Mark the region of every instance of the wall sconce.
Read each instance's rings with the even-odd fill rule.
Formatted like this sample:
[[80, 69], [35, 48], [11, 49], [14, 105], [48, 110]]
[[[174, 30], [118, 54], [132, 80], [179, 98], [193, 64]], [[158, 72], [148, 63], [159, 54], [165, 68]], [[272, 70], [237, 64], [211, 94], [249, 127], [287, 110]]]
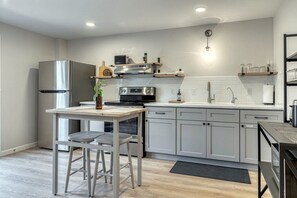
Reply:
[[205, 47], [204, 54], [206, 57], [211, 57], [212, 55], [212, 50], [209, 46], [208, 41], [209, 37], [213, 36], [212, 35], [212, 30], [208, 29], [205, 31], [205, 35], [207, 39], [207, 46]]

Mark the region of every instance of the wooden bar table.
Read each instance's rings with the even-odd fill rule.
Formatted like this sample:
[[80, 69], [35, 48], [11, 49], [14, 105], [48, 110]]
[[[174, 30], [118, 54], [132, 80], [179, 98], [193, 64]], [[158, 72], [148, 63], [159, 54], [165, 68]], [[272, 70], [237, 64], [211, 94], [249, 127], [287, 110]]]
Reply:
[[[290, 183], [294, 180], [297, 181], [297, 172], [296, 165], [293, 164], [291, 156], [293, 154], [290, 152], [297, 152], [297, 128], [292, 127], [289, 123], [265, 122], [258, 122], [258, 198], [261, 198], [267, 189], [269, 189], [272, 197], [275, 198], [296, 198], [297, 187], [296, 183]], [[275, 179], [277, 174], [272, 170], [272, 165], [277, 165], [270, 162], [262, 161], [261, 156], [261, 134], [272, 149], [276, 144], [278, 148], [273, 151], [277, 151], [279, 159], [278, 165], [279, 171], [277, 179]], [[261, 186], [261, 177], [263, 174], [266, 184], [263, 189]], [[296, 162], [295, 155], [293, 160]], [[293, 180], [291, 181], [289, 179], [289, 178]]]
[[102, 110], [97, 110], [93, 107], [74, 107], [66, 108], [50, 109], [45, 112], [53, 114], [53, 162], [52, 187], [52, 193], [57, 196], [58, 190], [58, 145], [66, 145], [71, 146], [82, 147], [92, 149], [103, 149], [103, 147], [99, 145], [88, 144], [58, 140], [59, 134], [59, 118], [67, 119], [82, 120], [104, 121], [113, 123], [113, 145], [109, 151], [113, 152], [113, 164], [114, 162], [113, 171], [114, 176], [113, 183], [113, 197], [118, 198], [119, 196], [120, 175], [119, 152], [119, 122], [133, 118], [138, 118], [138, 148], [137, 179], [137, 183], [140, 187], [142, 183], [142, 159], [141, 155], [142, 151], [142, 145], [141, 141], [142, 137], [142, 113], [147, 110], [144, 108], [122, 108], [116, 107], [104, 106]]

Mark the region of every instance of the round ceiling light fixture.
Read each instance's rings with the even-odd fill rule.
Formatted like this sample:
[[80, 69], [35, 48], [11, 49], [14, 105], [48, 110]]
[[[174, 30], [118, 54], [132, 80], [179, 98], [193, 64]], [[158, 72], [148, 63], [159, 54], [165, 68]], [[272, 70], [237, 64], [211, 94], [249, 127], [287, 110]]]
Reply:
[[95, 25], [95, 23], [91, 22], [86, 22], [86, 26], [90, 27], [94, 27]]
[[202, 7], [198, 7], [194, 10], [198, 13], [205, 12], [206, 11], [206, 7], [204, 7], [200, 6]]

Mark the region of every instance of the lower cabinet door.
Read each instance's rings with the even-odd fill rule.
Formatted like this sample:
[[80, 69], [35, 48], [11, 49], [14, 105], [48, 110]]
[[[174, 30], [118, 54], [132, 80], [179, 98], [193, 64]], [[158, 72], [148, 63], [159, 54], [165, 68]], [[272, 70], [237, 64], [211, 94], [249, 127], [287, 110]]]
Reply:
[[145, 140], [146, 146], [145, 144], [146, 151], [151, 152], [161, 153], [168, 154], [176, 154], [176, 120], [162, 119], [147, 119], [146, 122], [146, 131]]
[[[241, 124], [240, 131], [240, 162], [255, 164], [259, 163], [258, 162], [258, 133], [257, 124], [248, 123], [250, 124], [243, 123], [245, 124]], [[271, 162], [271, 149], [269, 145], [262, 134], [261, 135], [261, 161], [264, 161]], [[270, 140], [271, 142], [275, 142], [267, 133], [266, 135]]]
[[240, 131], [240, 162], [247, 163], [257, 164], [258, 160], [258, 152], [257, 129], [257, 124], [241, 124]]
[[207, 158], [212, 159], [239, 162], [239, 124], [237, 123], [232, 123], [212, 122], [208, 122], [207, 125]]
[[177, 154], [180, 155], [194, 157], [198, 157], [205, 158], [206, 156], [206, 124], [205, 122], [197, 121], [193, 121], [177, 120]]

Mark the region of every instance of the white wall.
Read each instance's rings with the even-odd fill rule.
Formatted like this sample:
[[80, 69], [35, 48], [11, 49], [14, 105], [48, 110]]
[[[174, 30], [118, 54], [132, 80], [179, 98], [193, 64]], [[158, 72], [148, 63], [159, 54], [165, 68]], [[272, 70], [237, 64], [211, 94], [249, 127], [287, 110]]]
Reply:
[[[158, 90], [159, 100], [164, 101], [168, 101], [168, 99], [175, 99], [176, 90], [181, 87], [187, 101], [206, 101], [205, 97], [206, 83], [210, 79], [213, 85], [217, 85], [214, 91], [217, 96], [217, 100], [222, 102], [231, 100], [225, 87], [232, 85], [241, 103], [261, 103], [262, 97], [262, 85], [265, 83], [272, 83], [272, 77], [266, 78], [238, 78], [237, 74], [240, 70], [240, 63], [252, 63], [255, 65], [265, 65], [267, 61], [273, 59], [273, 21], [272, 18], [262, 19], [205, 26], [200, 26], [156, 31], [92, 38], [73, 40], [68, 41], [68, 55], [70, 59], [100, 65], [102, 60], [105, 60], [107, 64], [114, 64], [114, 55], [122, 54], [126, 54], [133, 58], [135, 62], [141, 62], [144, 52], [148, 52], [148, 61], [156, 61], [158, 56], [163, 64], [161, 72], [173, 72], [182, 68], [188, 78], [183, 79], [165, 79], [133, 78], [125, 80], [112, 81], [108, 81], [109, 86], [105, 93], [105, 100], [111, 100], [116, 98], [118, 88], [117, 83], [121, 85], [148, 85], [157, 86]], [[202, 53], [206, 45], [206, 38], [203, 33], [209, 28], [213, 29], [213, 35], [210, 39], [209, 42], [215, 56], [215, 60], [207, 61], [202, 57]], [[219, 78], [213, 76], [224, 76]]]
[[[274, 53], [275, 61], [277, 69], [280, 73], [276, 80], [276, 86], [277, 84], [276, 93], [277, 99], [279, 103], [283, 103], [284, 96], [283, 95], [283, 78], [284, 70], [283, 72], [284, 66], [283, 59], [284, 55], [283, 38], [283, 34], [297, 34], [297, 22], [296, 24], [297, 14], [296, 10], [297, 6], [297, 0], [283, 0], [281, 5], [276, 14], [274, 18]], [[293, 54], [291, 53], [297, 52], [297, 37], [288, 39], [288, 55]], [[297, 87], [289, 88], [289, 95], [288, 102], [291, 103], [293, 99], [297, 99]], [[287, 66], [292, 69], [293, 67], [297, 68], [297, 63], [291, 63]]]
[[1, 76], [2, 94], [2, 98], [1, 105], [2, 109], [1, 114], [1, 130], [2, 134], [1, 151], [3, 152], [13, 148], [29, 145], [37, 141], [37, 99], [38, 77], [38, 62], [41, 60], [53, 60], [55, 57], [55, 39], [8, 25], [0, 23], [0, 34], [2, 38], [1, 54], [2, 58], [1, 62], [2, 68]]

